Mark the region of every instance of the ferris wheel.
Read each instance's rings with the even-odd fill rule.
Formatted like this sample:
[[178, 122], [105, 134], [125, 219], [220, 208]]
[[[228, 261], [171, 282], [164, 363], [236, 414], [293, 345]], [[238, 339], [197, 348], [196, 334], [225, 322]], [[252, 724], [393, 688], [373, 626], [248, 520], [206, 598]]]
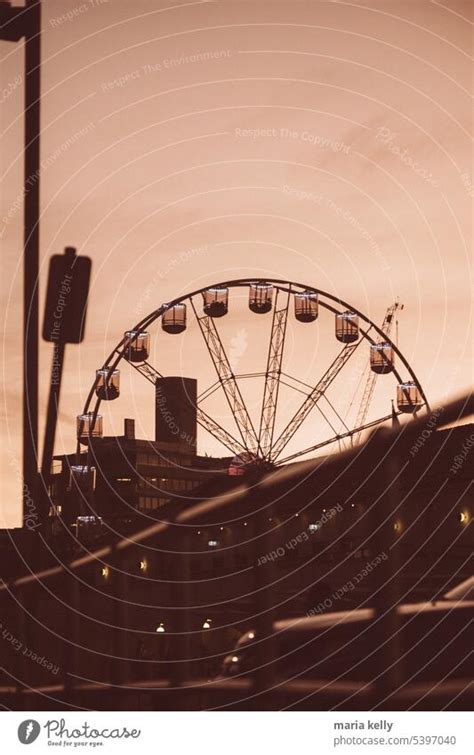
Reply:
[[[192, 352], [195, 366], [206, 362], [209, 369], [209, 382], [195, 400], [196, 421], [206, 436], [219, 444], [222, 456], [231, 454], [240, 459], [270, 466], [279, 465], [318, 452], [331, 444], [344, 442], [353, 443], [363, 432], [399, 415], [410, 415], [430, 410], [425, 394], [412, 368], [386, 331], [361, 312], [336, 296], [307, 285], [278, 279], [241, 279], [218, 283], [192, 292], [160, 306], [127, 331], [96, 374], [82, 412], [77, 418], [77, 451], [103, 434], [103, 417], [99, 410], [102, 401], [110, 402], [119, 399], [122, 364], [126, 364], [154, 385], [168, 374], [164, 348], [159, 348], [157, 362], [151, 358], [151, 337], [182, 338], [192, 330], [193, 344], [186, 349]], [[252, 371], [239, 372], [229, 357], [229, 349], [221, 327], [233, 315], [242, 318], [242, 305], [258, 346]], [[362, 389], [362, 405], [354, 404], [356, 391], [349, 390], [345, 376], [357, 352], [369, 369], [370, 391]], [[313, 357], [321, 336], [314, 329], [326, 330], [335, 352], [322, 367], [318, 358], [318, 375], [293, 375], [295, 365], [313, 367]], [[392, 409], [373, 418], [367, 418], [367, 396], [373, 394], [374, 380], [379, 375], [385, 394], [383, 405]], [[305, 331], [306, 344], [302, 357], [289, 363], [284, 354], [290, 326], [300, 328], [291, 338], [294, 353], [296, 339]], [[261, 383], [252, 389], [252, 407], [244, 397], [243, 383], [250, 379]], [[318, 439], [312, 430], [315, 424], [306, 422], [313, 413], [318, 413]], [[295, 394], [296, 400], [282, 399], [282, 390]], [[213, 397], [213, 410], [209, 409], [209, 397]], [[222, 404], [216, 412], [216, 397]], [[334, 396], [330, 392], [338, 384]]]

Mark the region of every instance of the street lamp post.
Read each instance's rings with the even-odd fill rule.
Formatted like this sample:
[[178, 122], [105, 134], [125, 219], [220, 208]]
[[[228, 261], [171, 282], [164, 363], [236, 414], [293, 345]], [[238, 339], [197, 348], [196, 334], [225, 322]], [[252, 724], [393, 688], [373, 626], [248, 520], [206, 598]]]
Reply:
[[23, 446], [23, 502], [27, 495], [37, 501], [38, 485], [38, 331], [39, 322], [38, 299], [40, 185], [40, 126], [41, 62], [41, 0], [27, 0], [24, 7], [13, 7], [7, 2], [0, 2], [0, 39], [14, 42], [25, 39], [24, 135], [24, 229], [23, 252]]

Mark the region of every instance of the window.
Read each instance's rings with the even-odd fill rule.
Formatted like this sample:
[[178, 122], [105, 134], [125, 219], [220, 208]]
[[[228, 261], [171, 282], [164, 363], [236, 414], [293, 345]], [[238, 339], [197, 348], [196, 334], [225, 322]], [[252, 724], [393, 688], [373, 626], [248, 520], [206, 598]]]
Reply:
[[170, 460], [163, 456], [158, 452], [154, 453], [137, 452], [136, 461], [137, 465], [146, 466], [151, 466], [155, 468], [160, 467], [166, 467], [170, 466]]
[[169, 502], [169, 498], [165, 497], [145, 496], [139, 496], [139, 509], [144, 510], [155, 510]]

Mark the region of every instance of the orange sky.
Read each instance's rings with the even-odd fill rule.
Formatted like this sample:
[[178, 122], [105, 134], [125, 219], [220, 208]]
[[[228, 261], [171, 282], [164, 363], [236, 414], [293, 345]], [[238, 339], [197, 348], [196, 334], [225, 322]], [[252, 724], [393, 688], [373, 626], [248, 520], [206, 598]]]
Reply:
[[[357, 3], [273, 0], [174, 3], [149, 0], [45, 1], [43, 16], [41, 299], [43, 303], [48, 258], [70, 244], [93, 259], [93, 284], [84, 344], [68, 347], [56, 453], [74, 449], [74, 423], [96, 370], [126, 328], [163, 301], [212, 282], [236, 277], [269, 276], [303, 281], [342, 296], [380, 323], [386, 308], [398, 295], [406, 306], [400, 318], [400, 347], [414, 367], [432, 404], [469, 387], [472, 378], [470, 277], [472, 177], [472, 4], [461, 0], [393, 2], [383, 0]], [[0, 525], [19, 524], [20, 394], [22, 119], [23, 46], [1, 43], [2, 185], [1, 203], [3, 364], [2, 431], [2, 505]], [[290, 328], [288, 359], [296, 375], [312, 384], [328, 364], [333, 323], [322, 316], [317, 333]], [[105, 410], [105, 433], [120, 432], [124, 416], [136, 416], [139, 437], [152, 437], [152, 400], [148, 387], [123, 370], [123, 397]], [[242, 372], [252, 368], [266, 352], [262, 323], [236, 303], [233, 320], [224, 325], [226, 341]], [[181, 340], [154, 339], [154, 364], [165, 373], [200, 374], [203, 351], [194, 328]], [[52, 346], [41, 344], [41, 397], [45, 406]], [[388, 397], [379, 392], [373, 410], [386, 414]], [[308, 444], [319, 434], [310, 427], [304, 437]], [[252, 407], [258, 392], [245, 388]]]

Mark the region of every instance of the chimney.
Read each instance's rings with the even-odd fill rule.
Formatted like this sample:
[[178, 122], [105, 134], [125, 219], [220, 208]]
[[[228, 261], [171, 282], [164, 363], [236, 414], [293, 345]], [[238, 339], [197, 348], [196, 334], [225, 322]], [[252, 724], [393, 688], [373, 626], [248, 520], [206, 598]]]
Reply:
[[130, 440], [135, 440], [135, 419], [124, 418], [124, 435], [125, 439]]

